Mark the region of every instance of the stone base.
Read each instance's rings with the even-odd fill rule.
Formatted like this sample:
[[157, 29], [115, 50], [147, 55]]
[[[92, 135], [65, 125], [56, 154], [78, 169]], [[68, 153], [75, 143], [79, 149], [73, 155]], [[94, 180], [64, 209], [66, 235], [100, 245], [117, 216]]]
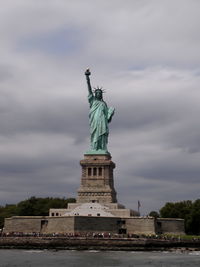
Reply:
[[115, 164], [111, 160], [110, 154], [104, 154], [85, 154], [84, 159], [80, 161], [82, 168], [82, 172], [81, 185], [78, 191], [77, 203], [97, 202], [98, 203], [116, 203], [117, 201], [116, 196], [116, 192], [114, 188], [113, 173], [113, 169], [115, 168]]

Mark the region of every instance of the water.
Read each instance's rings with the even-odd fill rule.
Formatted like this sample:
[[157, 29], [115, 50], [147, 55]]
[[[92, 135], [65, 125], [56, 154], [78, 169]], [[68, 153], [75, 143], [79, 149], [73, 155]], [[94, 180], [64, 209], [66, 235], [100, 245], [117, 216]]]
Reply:
[[192, 252], [183, 252], [178, 251], [174, 252], [137, 252], [109, 251], [105, 252], [99, 251], [70, 251], [64, 250], [60, 251], [40, 250], [0, 250], [0, 267], [46, 267], [52, 267], [50, 266], [59, 267], [80, 267], [92, 267], [101, 266], [110, 267], [115, 266], [126, 267], [128, 266], [133, 267], [137, 266], [144, 267], [149, 267], [153, 266], [158, 267], [188, 267], [192, 266], [193, 267], [200, 266], [200, 251]]

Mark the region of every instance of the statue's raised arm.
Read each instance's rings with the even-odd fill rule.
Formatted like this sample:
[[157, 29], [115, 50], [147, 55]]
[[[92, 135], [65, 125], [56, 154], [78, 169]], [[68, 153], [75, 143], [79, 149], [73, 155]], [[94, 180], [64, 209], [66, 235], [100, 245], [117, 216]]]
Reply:
[[108, 154], [107, 148], [108, 138], [109, 131], [108, 124], [111, 120], [113, 115], [114, 115], [114, 108], [108, 108], [106, 103], [103, 99], [103, 92], [102, 88], [97, 87], [94, 92], [94, 94], [93, 94], [89, 76], [92, 74], [88, 68], [85, 72], [87, 83], [89, 95], [88, 94], [88, 99], [90, 106], [89, 119], [90, 127], [91, 145], [91, 149], [86, 153], [89, 154]]
[[90, 68], [86, 69], [85, 73], [86, 77], [86, 79], [88, 87], [88, 91], [89, 95], [94, 93], [92, 93], [92, 88], [90, 82], [90, 77], [89, 77], [91, 74], [90, 70], [88, 69]]

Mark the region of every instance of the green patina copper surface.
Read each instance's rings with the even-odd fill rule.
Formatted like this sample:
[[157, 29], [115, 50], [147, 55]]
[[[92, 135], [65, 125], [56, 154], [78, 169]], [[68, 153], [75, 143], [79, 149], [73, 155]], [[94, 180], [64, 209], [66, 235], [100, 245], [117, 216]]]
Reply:
[[88, 68], [85, 73], [87, 82], [89, 95], [88, 94], [88, 99], [90, 106], [89, 118], [90, 128], [90, 150], [85, 153], [88, 154], [109, 154], [107, 147], [109, 131], [108, 124], [111, 120], [113, 115], [114, 115], [114, 108], [112, 107], [108, 108], [106, 103], [103, 99], [103, 92], [101, 88], [96, 88], [93, 94], [92, 90], [89, 77], [91, 73], [90, 72]]

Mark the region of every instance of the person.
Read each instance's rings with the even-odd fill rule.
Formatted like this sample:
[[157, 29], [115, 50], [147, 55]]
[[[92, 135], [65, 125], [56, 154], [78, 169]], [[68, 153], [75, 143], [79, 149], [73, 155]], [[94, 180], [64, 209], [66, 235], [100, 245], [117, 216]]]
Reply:
[[95, 152], [99, 151], [101, 153], [108, 153], [107, 148], [108, 138], [109, 132], [108, 123], [110, 123], [114, 114], [115, 109], [112, 107], [108, 108], [106, 103], [103, 99], [103, 92], [102, 88], [97, 87], [94, 92], [93, 94], [89, 76], [91, 75], [91, 74], [89, 69], [87, 69], [85, 73], [88, 87], [88, 99], [90, 107], [89, 117], [90, 131], [90, 138], [91, 152]]

